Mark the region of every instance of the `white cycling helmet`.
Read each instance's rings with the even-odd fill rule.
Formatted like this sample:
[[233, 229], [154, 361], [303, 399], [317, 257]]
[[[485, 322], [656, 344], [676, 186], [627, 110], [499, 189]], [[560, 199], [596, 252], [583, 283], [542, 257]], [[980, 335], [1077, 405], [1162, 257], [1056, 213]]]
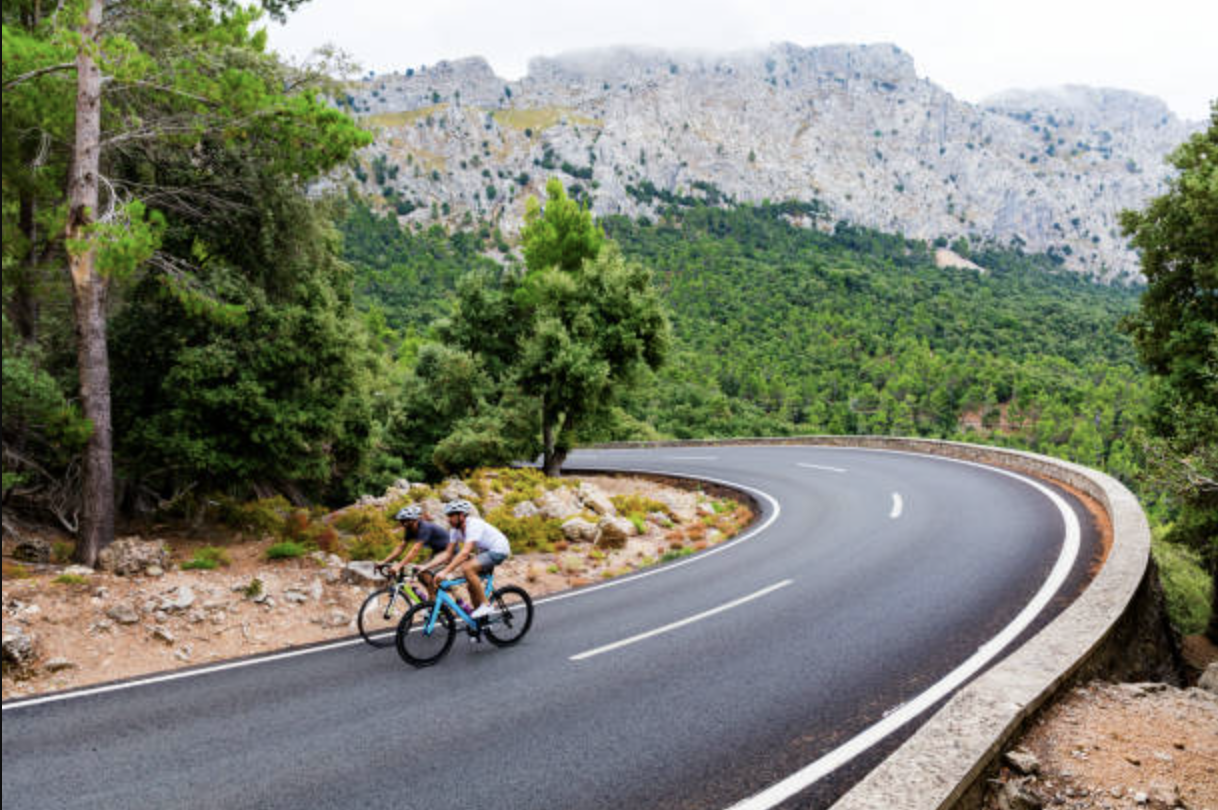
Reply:
[[461, 499], [457, 499], [448, 502], [444, 505], [443, 510], [445, 515], [459, 513], [468, 515], [474, 511], [474, 506], [467, 500]]
[[417, 505], [410, 505], [401, 509], [395, 516], [395, 520], [401, 522], [421, 519], [422, 515], [422, 509]]

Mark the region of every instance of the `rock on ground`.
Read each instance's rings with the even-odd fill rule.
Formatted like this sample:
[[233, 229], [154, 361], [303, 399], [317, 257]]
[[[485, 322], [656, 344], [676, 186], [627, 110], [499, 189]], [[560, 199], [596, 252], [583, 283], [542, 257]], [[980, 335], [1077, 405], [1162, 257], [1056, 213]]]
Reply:
[[141, 573], [152, 567], [162, 571], [171, 563], [169, 551], [164, 541], [145, 541], [137, 537], [130, 537], [116, 540], [98, 554], [98, 568], [121, 575], [132, 575]]

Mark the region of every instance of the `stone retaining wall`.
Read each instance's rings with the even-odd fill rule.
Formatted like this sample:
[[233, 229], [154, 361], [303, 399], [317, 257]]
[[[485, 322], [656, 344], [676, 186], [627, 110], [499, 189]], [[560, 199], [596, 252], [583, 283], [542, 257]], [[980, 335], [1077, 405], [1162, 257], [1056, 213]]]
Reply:
[[835, 804], [833, 810], [942, 810], [971, 806], [980, 800], [984, 774], [1019, 728], [1064, 685], [1081, 675], [1122, 674], [1118, 662], [1130, 660], [1130, 650], [1149, 661], [1165, 653], [1162, 649], [1136, 649], [1156, 646], [1156, 628], [1146, 628], [1147, 614], [1154, 625], [1157, 611], [1139, 611], [1138, 604], [1153, 601], [1156, 582], [1150, 563], [1150, 532], [1137, 498], [1111, 476], [1075, 464], [1027, 452], [946, 441], [885, 437], [821, 436], [793, 438], [621, 443], [600, 446], [604, 448], [627, 448], [789, 445], [842, 447], [911, 452], [948, 457], [1001, 467], [1065, 483], [1094, 499], [1111, 517], [1113, 545], [1101, 570], [1073, 603], [1029, 641], [961, 689], [908, 740]]

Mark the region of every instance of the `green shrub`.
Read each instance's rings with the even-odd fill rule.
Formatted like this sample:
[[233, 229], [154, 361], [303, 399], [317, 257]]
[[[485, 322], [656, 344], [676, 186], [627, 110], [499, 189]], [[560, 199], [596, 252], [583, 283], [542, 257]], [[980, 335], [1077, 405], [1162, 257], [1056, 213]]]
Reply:
[[501, 530], [509, 539], [514, 553], [529, 551], [551, 552], [555, 543], [564, 540], [561, 528], [561, 521], [554, 519], [548, 519], [540, 515], [525, 517], [516, 517], [508, 506], [504, 505], [492, 511], [486, 518], [488, 522]]
[[242, 592], [245, 597], [252, 599], [257, 597], [263, 593], [263, 583], [259, 578], [255, 577], [250, 582], [243, 590]]
[[87, 585], [89, 581], [88, 577], [75, 574], [62, 574], [52, 581], [57, 584], [78, 586]]
[[239, 530], [259, 535], [270, 534], [278, 536], [283, 532], [285, 521], [292, 508], [288, 501], [280, 495], [270, 498], [241, 503], [236, 503], [228, 499], [219, 499], [221, 522]]
[[662, 563], [678, 559], [693, 554], [695, 550], [691, 547], [686, 546], [679, 549], [671, 549], [663, 553], [658, 561]]
[[196, 550], [191, 560], [185, 562], [180, 566], [184, 570], [213, 570], [221, 566], [226, 567], [231, 564], [231, 558], [227, 550], [218, 547], [208, 546]]
[[362, 507], [348, 511], [334, 521], [333, 526], [339, 530], [354, 536], [346, 545], [346, 554], [353, 559], [381, 559], [400, 542], [400, 535], [391, 515], [387, 515], [374, 507]]
[[266, 556], [268, 560], [298, 558], [304, 556], [308, 549], [301, 543], [296, 541], [286, 540], [274, 544], [266, 551]]
[[1170, 620], [1185, 635], [1204, 633], [1209, 617], [1212, 581], [1202, 565], [1200, 554], [1191, 548], [1171, 543], [1163, 539], [1170, 527], [1156, 528], [1152, 541], [1152, 554], [1158, 568], [1166, 596], [1167, 608]]
[[2, 574], [4, 579], [25, 579], [32, 576], [28, 569], [22, 564], [4, 560], [2, 564]]
[[52, 545], [52, 561], [59, 563], [66, 563], [71, 560], [75, 549], [75, 543], [68, 540], [57, 540]]
[[668, 514], [668, 508], [665, 504], [638, 494], [612, 496], [611, 500], [620, 514], [639, 514], [644, 516], [654, 512]]

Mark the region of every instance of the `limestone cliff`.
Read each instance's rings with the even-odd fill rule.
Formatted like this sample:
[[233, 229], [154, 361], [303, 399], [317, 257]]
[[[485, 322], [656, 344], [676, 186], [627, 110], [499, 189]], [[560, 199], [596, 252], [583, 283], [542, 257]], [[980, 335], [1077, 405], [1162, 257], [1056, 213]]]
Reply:
[[539, 193], [548, 175], [558, 175], [601, 214], [654, 215], [668, 200], [692, 197], [714, 201], [820, 200], [829, 212], [826, 223], [841, 219], [919, 238], [970, 236], [1058, 253], [1073, 270], [1108, 279], [1137, 275], [1137, 262], [1119, 232], [1117, 213], [1162, 192], [1169, 169], [1163, 157], [1202, 124], [1181, 122], [1157, 99], [1119, 90], [1079, 87], [1003, 93], [979, 105], [964, 103], [916, 72], [912, 57], [890, 44], [807, 48], [782, 43], [763, 50], [719, 54], [616, 48], [534, 59], [521, 81], [503, 81], [478, 57], [364, 79], [353, 86], [344, 103], [378, 131], [376, 142], [361, 156], [367, 192], [385, 194], [406, 220], [457, 219], [466, 213], [498, 219], [507, 231], [518, 229], [526, 196]]

